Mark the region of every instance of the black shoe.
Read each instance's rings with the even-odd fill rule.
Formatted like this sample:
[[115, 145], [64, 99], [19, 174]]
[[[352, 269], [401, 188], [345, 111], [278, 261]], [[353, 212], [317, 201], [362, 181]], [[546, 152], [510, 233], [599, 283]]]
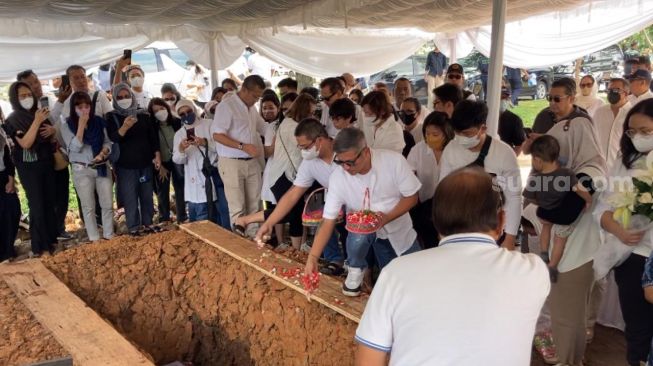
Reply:
[[137, 230], [133, 231], [130, 231], [129, 234], [130, 236], [135, 237], [139, 237], [141, 236], [141, 232]]
[[334, 276], [341, 276], [345, 271], [343, 267], [337, 263], [331, 262], [325, 266], [321, 268], [320, 267], [320, 272], [323, 274]]
[[352, 289], [348, 288], [345, 283], [343, 283], [342, 288], [342, 293], [346, 296], [352, 297], [356, 297], [360, 295], [361, 291], [361, 286], [356, 287], [358, 288]]
[[58, 233], [57, 240], [60, 241], [66, 241], [71, 240], [75, 238], [74, 235], [73, 235], [65, 231], [59, 234]]

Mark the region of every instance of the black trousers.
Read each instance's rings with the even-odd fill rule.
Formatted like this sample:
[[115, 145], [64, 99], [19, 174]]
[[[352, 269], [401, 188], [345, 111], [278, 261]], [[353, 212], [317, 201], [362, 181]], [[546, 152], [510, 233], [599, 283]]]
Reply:
[[[303, 233], [302, 217], [301, 219], [304, 206], [304, 200], [300, 199], [281, 222], [289, 222], [289, 235], [292, 237], [301, 237]], [[285, 193], [292, 187], [293, 183], [288, 180], [284, 173], [280, 177], [271, 188], [271, 190], [278, 202], [279, 202]]]
[[170, 221], [170, 183], [174, 187], [175, 193], [175, 200], [177, 219], [177, 224], [187, 220], [187, 213], [184, 192], [184, 178], [181, 173], [183, 170], [183, 166], [179, 167], [171, 161], [161, 163], [170, 172], [170, 176], [165, 181], [160, 179], [157, 172], [155, 172], [154, 187], [157, 194], [159, 215], [159, 221]]
[[410, 210], [410, 213], [414, 228], [418, 236], [418, 239], [423, 249], [427, 249], [437, 247], [439, 242], [439, 239], [437, 231], [434, 226], [433, 221], [433, 199], [426, 200], [428, 201], [418, 203], [414, 208]]
[[54, 171], [55, 201], [54, 199], [55, 222], [56, 222], [57, 234], [65, 232], [65, 221], [68, 209], [70, 176], [68, 166], [67, 168], [59, 171]]
[[625, 336], [627, 344], [627, 360], [629, 364], [638, 366], [640, 361], [646, 362], [651, 346], [651, 340], [653, 336], [653, 304], [647, 302], [644, 296], [644, 292], [641, 285], [644, 269], [646, 257], [635, 254], [631, 254], [626, 261], [619, 266], [615, 268], [615, 279], [618, 286], [619, 298], [622, 312], [625, 323]]
[[52, 162], [46, 162], [38, 161], [36, 162], [19, 164], [16, 168], [22, 185], [25, 190], [28, 202], [30, 222], [30, 231], [32, 252], [39, 255], [45, 251], [53, 251], [58, 236], [57, 220], [55, 216], [55, 200], [56, 196], [55, 173]]
[[16, 255], [14, 244], [17, 235], [19, 222], [21, 214], [19, 198], [16, 193], [9, 194], [5, 192], [5, 187], [8, 181], [8, 175], [4, 172], [0, 172], [0, 261], [15, 257]]

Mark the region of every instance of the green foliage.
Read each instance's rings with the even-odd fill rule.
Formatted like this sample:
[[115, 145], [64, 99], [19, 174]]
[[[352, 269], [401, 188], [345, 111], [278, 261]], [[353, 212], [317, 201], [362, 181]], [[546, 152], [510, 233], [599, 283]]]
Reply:
[[626, 38], [617, 44], [624, 50], [628, 49], [632, 42], [637, 42], [640, 54], [646, 54], [650, 55], [653, 54], [653, 26], [650, 26]]

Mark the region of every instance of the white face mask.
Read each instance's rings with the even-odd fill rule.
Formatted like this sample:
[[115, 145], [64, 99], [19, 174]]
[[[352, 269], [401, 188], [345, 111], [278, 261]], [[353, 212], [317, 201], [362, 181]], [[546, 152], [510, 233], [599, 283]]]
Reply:
[[316, 159], [319, 155], [319, 150], [317, 149], [317, 145], [314, 145], [311, 149], [307, 150], [303, 149], [301, 151], [302, 159], [305, 160], [311, 160]]
[[166, 102], [172, 109], [176, 103], [176, 100], [167, 100]]
[[376, 116], [367, 117], [369, 116], [364, 116], [363, 120], [365, 124], [378, 125], [382, 121], [378, 119], [377, 118]]
[[467, 149], [471, 149], [477, 146], [480, 142], [480, 136], [476, 135], [472, 137], [468, 137], [456, 134], [454, 138], [454, 139], [458, 144]]
[[124, 109], [128, 109], [132, 104], [132, 99], [131, 98], [127, 99], [117, 100], [117, 104], [120, 108]]
[[29, 110], [33, 107], [34, 103], [34, 98], [32, 97], [27, 97], [29, 98], [21, 99], [19, 102], [22, 107], [27, 110]]
[[510, 104], [511, 103], [507, 100], [501, 100], [500, 105], [500, 111], [503, 112], [507, 110]]
[[168, 111], [164, 109], [162, 109], [155, 113], [155, 117], [158, 121], [163, 122], [167, 120], [168, 116]]
[[636, 150], [642, 153], [647, 153], [653, 150], [653, 135], [648, 135], [636, 134], [631, 140]]
[[130, 83], [132, 87], [142, 87], [144, 84], [144, 78], [139, 76], [138, 76], [130, 79]]

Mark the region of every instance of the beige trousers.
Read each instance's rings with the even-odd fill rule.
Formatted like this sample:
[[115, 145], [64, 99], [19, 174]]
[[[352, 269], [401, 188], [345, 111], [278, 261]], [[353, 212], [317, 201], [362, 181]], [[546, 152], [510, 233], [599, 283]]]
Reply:
[[262, 173], [261, 166], [258, 159], [242, 160], [221, 157], [218, 161], [218, 166], [219, 172], [224, 184], [225, 193], [229, 209], [230, 220], [232, 225], [238, 217], [254, 213], [260, 211], [260, 197], [262, 181]]
[[433, 104], [434, 98], [433, 89], [434, 89], [444, 84], [444, 77], [442, 76], [435, 76], [427, 75], [426, 80], [427, 78], [428, 94], [428, 108], [433, 108]]
[[560, 363], [570, 365], [581, 365], [586, 346], [586, 323], [590, 309], [591, 290], [594, 282], [592, 263], [591, 261], [571, 271], [559, 274], [557, 282], [552, 284], [550, 296], [551, 325], [558, 358]]

